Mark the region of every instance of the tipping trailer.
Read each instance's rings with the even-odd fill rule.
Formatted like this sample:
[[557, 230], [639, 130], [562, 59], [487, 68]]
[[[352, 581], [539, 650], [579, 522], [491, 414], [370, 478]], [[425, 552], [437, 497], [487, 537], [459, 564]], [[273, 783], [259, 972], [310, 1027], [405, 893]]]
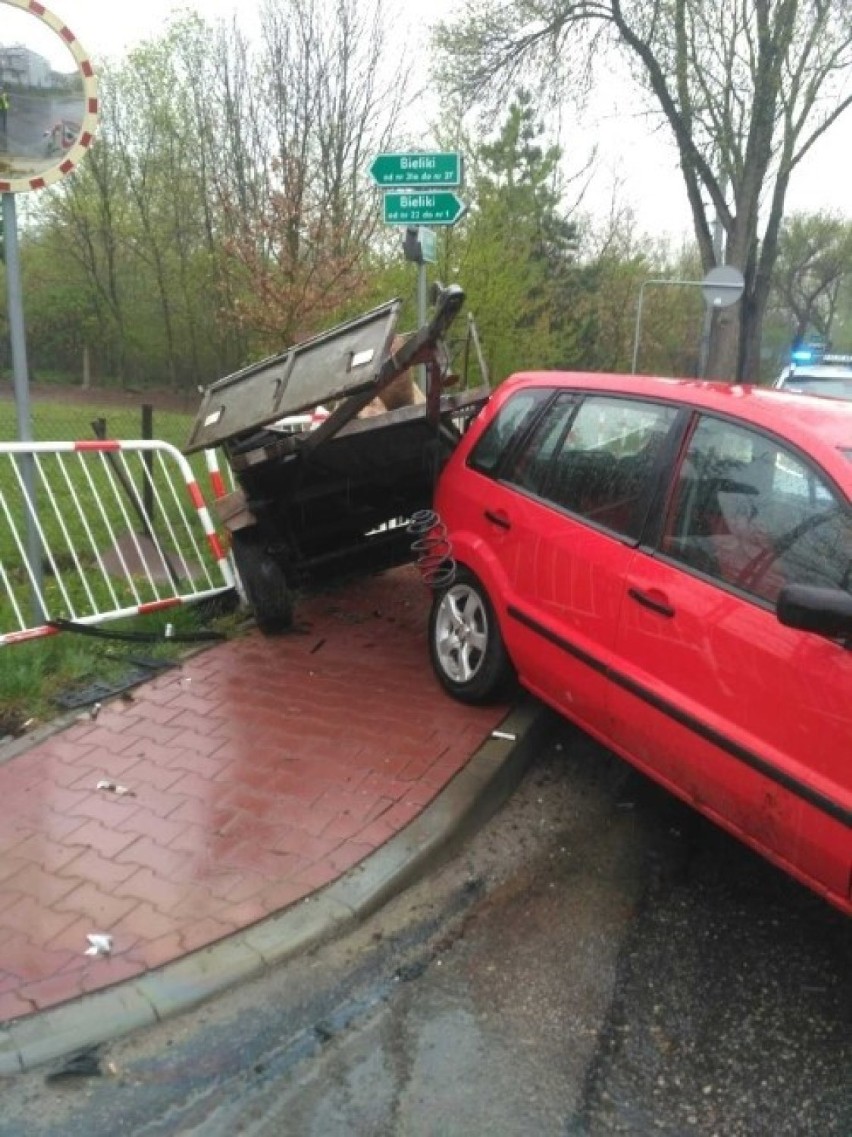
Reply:
[[[293, 590], [335, 573], [372, 572], [411, 560], [413, 539], [407, 523], [414, 513], [431, 508], [434, 480], [440, 467], [490, 393], [487, 384], [451, 394], [446, 333], [464, 303], [464, 293], [457, 285], [440, 290], [430, 324], [405, 338], [395, 333], [401, 302], [393, 300], [295, 347], [219, 380], [206, 389], [185, 450], [189, 453], [212, 447], [222, 447], [239, 488], [219, 503], [219, 516], [230, 532], [235, 563], [245, 594], [260, 628], [268, 634], [285, 629], [292, 622]], [[315, 429], [292, 431], [294, 421], [321, 406], [329, 413]], [[412, 381], [412, 368], [426, 365], [426, 399]]]

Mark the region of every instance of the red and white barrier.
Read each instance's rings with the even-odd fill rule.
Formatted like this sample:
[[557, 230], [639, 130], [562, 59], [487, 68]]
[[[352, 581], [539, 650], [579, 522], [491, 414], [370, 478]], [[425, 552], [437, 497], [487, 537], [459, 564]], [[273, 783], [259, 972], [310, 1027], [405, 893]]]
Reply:
[[226, 496], [228, 491], [219, 465], [217, 451], [211, 448], [204, 451], [210, 485], [214, 500], [220, 500]]
[[[93, 624], [161, 610], [222, 594], [235, 586], [233, 571], [189, 462], [173, 445], [157, 440], [84, 440], [66, 442], [0, 443], [0, 646], [55, 634], [54, 620]], [[41, 610], [40, 621], [26, 614]], [[33, 547], [40, 551], [33, 566]]]

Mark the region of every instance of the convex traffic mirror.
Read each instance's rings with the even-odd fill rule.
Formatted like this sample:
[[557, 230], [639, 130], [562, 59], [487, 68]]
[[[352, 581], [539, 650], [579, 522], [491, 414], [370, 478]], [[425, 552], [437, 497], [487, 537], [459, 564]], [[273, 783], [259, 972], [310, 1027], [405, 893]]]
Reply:
[[78, 40], [61, 20], [32, 0], [0, 0], [0, 192], [20, 192], [44, 187], [71, 172], [92, 141], [98, 114], [97, 90], [94, 71]]

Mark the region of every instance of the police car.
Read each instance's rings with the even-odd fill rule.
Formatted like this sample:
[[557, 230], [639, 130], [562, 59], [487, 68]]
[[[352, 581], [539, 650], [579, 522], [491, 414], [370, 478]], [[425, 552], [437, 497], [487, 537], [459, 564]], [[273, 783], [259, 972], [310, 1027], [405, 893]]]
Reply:
[[777, 388], [795, 392], [852, 400], [852, 354], [825, 353], [815, 349], [802, 349], [793, 352], [790, 363], [782, 372], [773, 385]]

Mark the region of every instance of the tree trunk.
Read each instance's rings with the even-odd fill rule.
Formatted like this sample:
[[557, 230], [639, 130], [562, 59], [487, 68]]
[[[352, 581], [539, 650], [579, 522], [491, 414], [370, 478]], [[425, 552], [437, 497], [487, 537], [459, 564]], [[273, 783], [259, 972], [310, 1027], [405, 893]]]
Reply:
[[742, 323], [742, 301], [727, 307], [716, 309], [713, 315], [705, 378], [722, 381], [732, 382], [736, 380], [740, 335]]
[[765, 304], [756, 293], [756, 289], [752, 291], [743, 301], [747, 308], [746, 330], [740, 343], [737, 376], [738, 380], [745, 383], [758, 383], [760, 379], [760, 360], [763, 317]]

